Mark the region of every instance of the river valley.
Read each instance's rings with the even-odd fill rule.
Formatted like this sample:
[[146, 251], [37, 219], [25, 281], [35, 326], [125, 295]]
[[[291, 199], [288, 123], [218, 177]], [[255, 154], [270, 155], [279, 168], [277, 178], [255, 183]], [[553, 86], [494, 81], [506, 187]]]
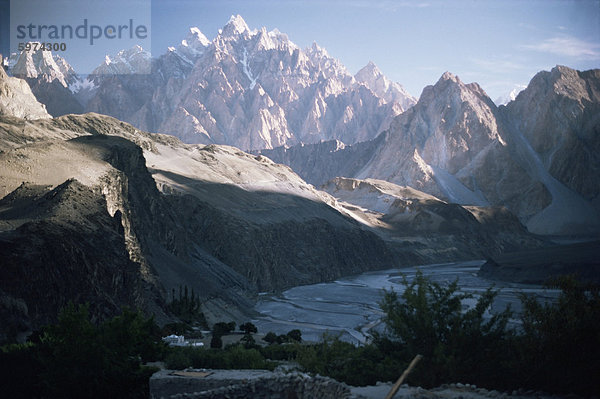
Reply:
[[359, 344], [367, 342], [372, 330], [384, 331], [384, 324], [381, 319], [384, 315], [378, 304], [382, 297], [384, 290], [394, 290], [399, 293], [403, 292], [402, 274], [411, 282], [419, 269], [433, 281], [443, 284], [448, 284], [457, 279], [461, 291], [473, 294], [474, 298], [463, 301], [464, 308], [475, 305], [478, 295], [492, 285], [499, 291], [490, 312], [500, 312], [509, 304], [514, 313], [511, 326], [519, 326], [518, 314], [521, 309], [519, 293], [534, 294], [541, 300], [551, 300], [558, 295], [558, 291], [546, 289], [539, 285], [521, 284], [493, 281], [479, 277], [476, 273], [485, 261], [476, 260], [472, 261], [424, 265], [398, 269], [392, 269], [365, 273], [340, 279], [333, 282], [294, 287], [277, 295], [262, 294], [255, 308], [262, 315], [253, 321], [261, 332], [272, 331], [281, 335], [292, 329], [301, 329], [304, 341], [318, 341], [324, 333], [339, 335], [341, 339]]

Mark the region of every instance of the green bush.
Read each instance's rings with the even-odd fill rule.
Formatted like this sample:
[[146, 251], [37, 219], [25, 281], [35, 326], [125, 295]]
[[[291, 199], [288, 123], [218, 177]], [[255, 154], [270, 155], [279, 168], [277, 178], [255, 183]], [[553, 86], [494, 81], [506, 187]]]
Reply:
[[247, 333], [240, 339], [240, 342], [246, 349], [255, 348], [258, 346], [255, 341], [254, 337], [251, 334]]
[[296, 344], [272, 344], [267, 346], [257, 348], [266, 359], [277, 360], [292, 360], [296, 359], [299, 349], [300, 345]]
[[0, 353], [0, 385], [4, 397], [15, 398], [27, 398], [42, 397], [42, 386], [39, 377], [43, 370], [40, 360], [40, 347], [29, 342], [25, 344], [12, 344], [1, 348]]
[[175, 295], [175, 289], [172, 290], [172, 296], [171, 301], [168, 305], [168, 309], [185, 324], [190, 325], [196, 325], [205, 328], [209, 328], [204, 315], [201, 311], [201, 302], [199, 296], [197, 296], [192, 288], [191, 292], [191, 296], [188, 292], [187, 284], [183, 289], [179, 286], [179, 292], [178, 299]]
[[257, 328], [253, 323], [249, 322], [242, 324], [239, 327], [242, 332], [243, 330], [245, 334], [249, 334], [256, 333], [258, 332]]
[[227, 323], [223, 322], [218, 322], [213, 325], [213, 327], [212, 331], [213, 335], [222, 336], [230, 333], [234, 331], [236, 326], [235, 322], [231, 322]]
[[273, 344], [277, 342], [277, 336], [274, 332], [270, 331], [262, 338], [262, 340], [270, 344]]
[[290, 330], [286, 335], [291, 341], [301, 342], [302, 340], [302, 335], [300, 330], [298, 329], [292, 329], [294, 330]]
[[307, 371], [328, 376], [340, 381], [357, 386], [372, 385], [379, 381], [385, 381], [396, 379], [399, 375], [398, 371], [405, 367], [401, 359], [390, 356], [382, 351], [375, 345], [368, 345], [359, 347], [347, 342], [340, 340], [338, 336], [333, 336], [325, 334], [321, 343], [309, 345], [299, 345], [296, 361]]
[[379, 380], [394, 382], [417, 353], [425, 356], [409, 377], [408, 383], [429, 387], [452, 382], [470, 383], [488, 388], [507, 390], [522, 388], [558, 393], [573, 393], [591, 396], [600, 392], [598, 373], [600, 369], [600, 290], [598, 286], [585, 286], [570, 278], [560, 280], [551, 286], [562, 290], [556, 302], [540, 304], [535, 297], [523, 295], [522, 329], [517, 332], [507, 329], [510, 309], [486, 319], [483, 314], [490, 308], [496, 294], [491, 288], [481, 295], [474, 308], [463, 312], [461, 301], [472, 296], [458, 292], [457, 281], [444, 288], [418, 273], [411, 284], [404, 279], [405, 291], [400, 295], [392, 291], [385, 292], [381, 305], [385, 313], [386, 334], [375, 334], [373, 344], [357, 347], [336, 337], [326, 336], [317, 344], [298, 346], [297, 360], [306, 371], [329, 376], [352, 385], [372, 384]]
[[232, 345], [224, 349], [207, 349], [195, 347], [174, 347], [169, 349], [169, 353], [165, 359], [165, 366], [169, 369], [183, 369], [188, 367], [199, 368], [224, 369], [273, 369], [275, 365], [266, 360], [262, 354], [256, 349], [247, 349], [240, 345]]
[[[12, 393], [10, 397], [29, 396], [40, 396], [29, 393], [42, 392], [44, 397], [85, 397], [90, 398], [103, 397], [147, 397], [148, 379], [154, 370], [140, 366], [143, 360], [155, 360], [161, 355], [164, 348], [158, 336], [158, 330], [152, 319], [146, 319], [141, 313], [124, 310], [122, 314], [99, 325], [92, 323], [87, 304], [78, 306], [71, 304], [60, 313], [57, 324], [47, 326], [39, 336], [39, 342], [17, 347], [3, 348], [2, 363], [15, 361], [15, 371], [24, 373], [19, 377], [8, 379], [2, 384], [4, 393]], [[25, 366], [31, 369], [23, 371], [18, 369]]]

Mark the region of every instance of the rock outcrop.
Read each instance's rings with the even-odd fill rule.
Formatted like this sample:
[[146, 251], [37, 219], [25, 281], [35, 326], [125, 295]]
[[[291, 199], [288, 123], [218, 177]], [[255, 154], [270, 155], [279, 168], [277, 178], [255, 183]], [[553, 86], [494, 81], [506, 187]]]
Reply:
[[549, 72], [540, 72], [532, 80], [527, 88], [519, 94], [515, 100], [499, 110], [510, 124], [513, 140], [521, 149], [517, 156], [525, 159], [530, 168], [530, 174], [543, 183], [552, 196], [552, 204], [545, 209], [544, 220], [539, 216], [531, 222], [532, 226], [545, 227], [547, 219], [554, 219], [562, 226], [562, 230], [569, 232], [584, 230], [591, 234], [599, 231], [600, 217], [600, 70], [578, 71], [562, 66], [557, 66]]
[[7, 76], [3, 68], [0, 68], [0, 116], [11, 116], [26, 119], [33, 119], [50, 118], [45, 106], [37, 101], [26, 81], [16, 78]]
[[23, 79], [29, 84], [33, 93], [39, 102], [46, 105], [48, 112], [53, 116], [58, 116], [69, 113], [79, 113], [83, 112], [83, 107], [69, 87], [74, 87], [80, 84], [80, 79], [68, 62], [58, 55], [53, 55], [51, 51], [38, 49], [37, 50], [23, 51], [14, 59], [15, 64], [11, 70], [11, 74], [15, 77]]
[[371, 60], [367, 65], [357, 72], [354, 76], [356, 80], [364, 85], [388, 103], [393, 102], [398, 102], [405, 110], [416, 104], [417, 100], [408, 93], [402, 86], [395, 82], [390, 81]]

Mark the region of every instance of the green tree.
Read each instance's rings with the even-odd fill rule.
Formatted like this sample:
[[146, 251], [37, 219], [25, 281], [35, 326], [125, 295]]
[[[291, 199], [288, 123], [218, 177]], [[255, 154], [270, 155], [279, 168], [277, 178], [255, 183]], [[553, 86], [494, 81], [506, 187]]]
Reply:
[[277, 336], [274, 332], [270, 331], [261, 339], [270, 344], [275, 344], [273, 343], [277, 342]]
[[291, 330], [286, 334], [289, 339], [297, 342], [301, 342], [302, 340], [302, 335], [300, 330], [298, 329], [295, 329]]
[[310, 345], [296, 345], [297, 351], [296, 361], [306, 370], [310, 372], [328, 376], [340, 381], [357, 386], [374, 384], [378, 381], [383, 381], [396, 379], [401, 371], [406, 366], [401, 359], [391, 357], [381, 351], [374, 345], [369, 345], [358, 347], [351, 343], [342, 341], [339, 337], [325, 334], [321, 343]]
[[191, 296], [189, 294], [187, 285], [183, 287], [179, 286], [179, 297], [175, 298], [175, 289], [172, 289], [172, 299], [167, 308], [176, 316], [181, 319], [184, 323], [192, 325], [198, 325], [207, 328], [207, 323], [204, 315], [201, 311], [201, 302], [199, 296], [196, 295], [192, 287]]
[[246, 333], [241, 339], [240, 341], [246, 349], [254, 348], [256, 347], [256, 343], [254, 338], [250, 333]]
[[584, 395], [594, 395], [600, 392], [600, 380], [597, 375], [600, 368], [600, 289], [598, 285], [582, 284], [570, 275], [551, 282], [547, 287], [561, 289], [561, 293], [555, 302], [541, 303], [533, 296], [522, 294], [521, 299], [524, 308], [522, 317], [523, 335], [520, 340], [521, 356], [517, 365], [527, 365], [518, 368], [518, 375], [527, 377], [519, 383], [523, 386], [555, 392], [568, 393], [573, 392]]
[[224, 322], [218, 322], [213, 325], [213, 329], [212, 330], [213, 336], [215, 335], [222, 336], [231, 333], [235, 328], [235, 322], [226, 323]]
[[88, 305], [76, 305], [70, 304], [59, 314], [58, 322], [45, 328], [38, 345], [38, 360], [41, 369], [39, 377], [44, 394], [49, 397], [113, 397], [117, 396], [138, 397], [146, 396], [148, 376], [151, 371], [141, 367], [142, 360], [155, 360], [162, 352], [163, 346], [156, 335], [158, 330], [152, 319], [146, 319], [141, 313], [124, 310], [122, 314], [100, 325], [92, 323]]
[[222, 340], [221, 335], [213, 335], [211, 339], [210, 346], [212, 348], [218, 349], [222, 348], [223, 344]]
[[444, 382], [455, 381], [472, 382], [476, 381], [494, 383], [494, 377], [508, 354], [505, 351], [508, 334], [506, 327], [511, 314], [510, 308], [489, 318], [484, 317], [485, 312], [489, 310], [497, 293], [490, 288], [481, 295], [473, 308], [463, 312], [462, 300], [473, 298], [471, 294], [459, 292], [457, 280], [445, 287], [433, 282], [418, 271], [413, 281], [409, 282], [403, 277], [404, 292], [399, 296], [395, 291], [385, 291], [380, 305], [385, 314], [384, 319], [391, 339], [402, 345], [408, 359], [420, 353], [425, 358], [415, 372], [415, 377], [420, 385], [435, 386]]
[[245, 334], [248, 334], [257, 333], [258, 331], [257, 327], [252, 323], [251, 322], [247, 322], [247, 323], [242, 324], [239, 326], [240, 330], [244, 331]]

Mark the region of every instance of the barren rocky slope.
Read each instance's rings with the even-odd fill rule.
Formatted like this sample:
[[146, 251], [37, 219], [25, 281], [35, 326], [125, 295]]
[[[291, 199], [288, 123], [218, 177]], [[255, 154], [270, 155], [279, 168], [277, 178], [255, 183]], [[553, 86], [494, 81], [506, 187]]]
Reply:
[[[30, 121], [10, 115], [0, 117], [0, 228], [2, 252], [8, 262], [1, 270], [2, 310], [15, 322], [5, 334], [33, 328], [51, 319], [65, 302], [91, 300], [98, 318], [109, 314], [123, 304], [142, 307], [163, 323], [170, 317], [163, 309], [167, 294], [185, 284], [199, 294], [209, 322], [224, 318], [242, 319], [251, 309], [253, 296], [259, 291], [279, 290], [293, 285], [314, 283], [364, 271], [442, 260], [484, 257], [506, 250], [539, 245], [510, 214], [500, 209], [466, 208], [444, 202], [417, 191], [381, 182], [337, 181], [327, 189], [343, 198], [339, 191], [348, 190], [348, 201], [362, 204], [347, 186], [366, 187], [377, 195], [388, 193], [393, 201], [387, 209], [344, 203], [306, 183], [287, 166], [277, 164], [262, 155], [250, 155], [230, 146], [185, 144], [172, 136], [146, 133], [111, 117], [96, 114], [72, 115]], [[388, 137], [384, 135], [379, 139], [352, 148], [367, 154]], [[28, 102], [43, 110], [26, 89], [10, 101]], [[345, 165], [358, 171], [365, 166], [350, 159]], [[346, 151], [338, 141], [331, 156]], [[18, 81], [3, 75], [1, 83]], [[39, 275], [29, 272], [27, 267], [37, 268]], [[44, 280], [54, 287], [44, 291]]]
[[[201, 296], [208, 319], [239, 318], [252, 307], [251, 299], [257, 290], [274, 290], [299, 284], [333, 279], [342, 275], [395, 265], [392, 254], [383, 240], [336, 207], [334, 199], [306, 184], [287, 167], [275, 164], [265, 158], [251, 156], [231, 147], [186, 145], [171, 136], [149, 135], [110, 117], [87, 114], [35, 121], [4, 117], [0, 121], [1, 148], [0, 159], [0, 216], [2, 235], [2, 257], [9, 260], [0, 270], [3, 295], [3, 312], [14, 313], [18, 327], [36, 327], [53, 317], [64, 302], [90, 300], [97, 305], [98, 315], [107, 314], [118, 305], [139, 305], [165, 322], [169, 317], [160, 310], [170, 290], [186, 284]], [[29, 272], [23, 266], [40, 269], [39, 274]], [[43, 289], [44, 280], [54, 289]]]
[[358, 206], [369, 223], [378, 226], [380, 234], [395, 243], [400, 247], [407, 247], [422, 257], [424, 263], [434, 261], [466, 259], [484, 259], [506, 252], [514, 251], [523, 248], [536, 248], [544, 245], [542, 241], [528, 233], [526, 229], [513, 214], [503, 207], [491, 207], [463, 206], [443, 201], [433, 196], [406, 186], [401, 186], [385, 181], [373, 179], [364, 180], [345, 178], [336, 178], [323, 185], [322, 189], [341, 201], [341, 205], [353, 210]]
[[564, 67], [556, 67], [550, 72], [540, 72], [514, 101], [499, 109], [476, 83], [465, 84], [456, 76], [446, 72], [435, 85], [426, 87], [416, 105], [397, 117], [391, 125], [390, 129], [371, 141], [348, 146], [326, 142], [313, 145], [260, 151], [276, 161], [291, 165], [303, 178], [315, 184], [321, 184], [335, 177], [375, 178], [415, 188], [445, 200], [463, 205], [504, 206], [517, 215], [530, 231], [542, 234], [596, 234], [600, 229], [600, 213], [598, 209], [598, 170], [600, 163], [597, 153], [599, 121], [598, 70], [580, 72]]

